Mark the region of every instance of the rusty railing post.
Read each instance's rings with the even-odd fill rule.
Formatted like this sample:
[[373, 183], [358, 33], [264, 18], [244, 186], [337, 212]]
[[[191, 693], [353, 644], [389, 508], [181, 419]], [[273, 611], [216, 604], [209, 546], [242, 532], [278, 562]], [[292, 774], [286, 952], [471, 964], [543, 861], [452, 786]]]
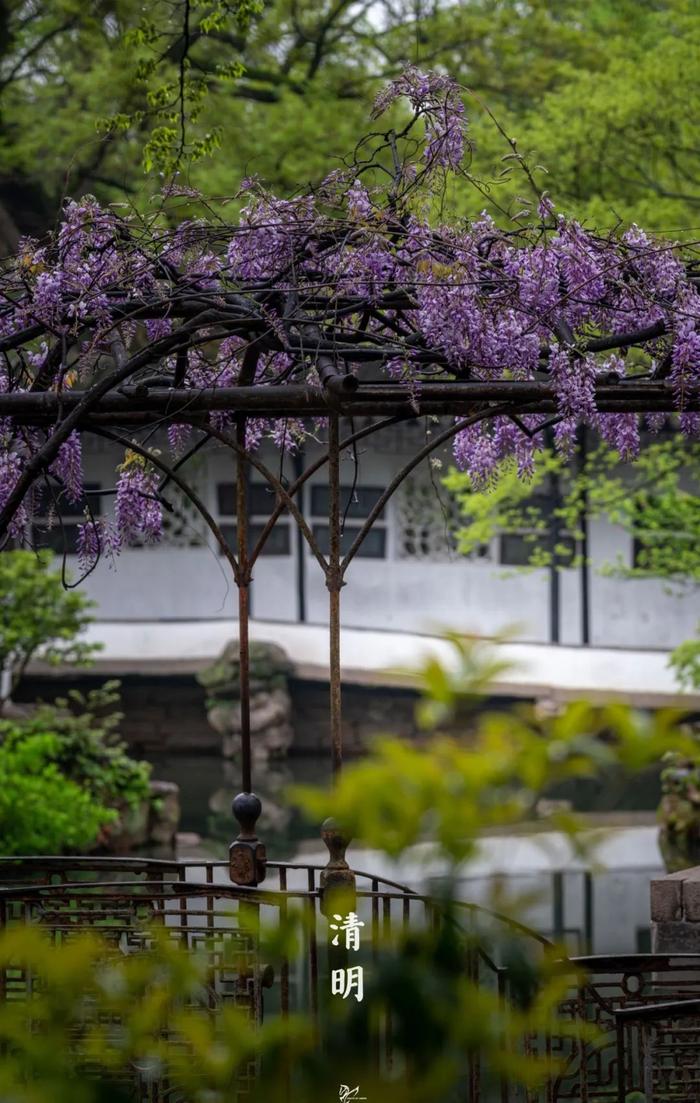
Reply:
[[329, 592], [329, 643], [330, 725], [332, 770], [334, 779], [339, 775], [342, 764], [342, 713], [341, 690], [340, 627], [340, 591], [343, 586], [340, 549], [341, 539], [339, 449], [339, 417], [334, 411], [329, 418], [329, 462], [328, 466], [329, 490], [329, 558], [326, 585]]

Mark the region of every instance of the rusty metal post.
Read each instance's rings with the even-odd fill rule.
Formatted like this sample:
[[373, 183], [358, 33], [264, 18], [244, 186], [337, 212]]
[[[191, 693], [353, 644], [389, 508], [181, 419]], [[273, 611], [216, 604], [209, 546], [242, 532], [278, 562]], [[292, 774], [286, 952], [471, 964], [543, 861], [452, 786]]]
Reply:
[[340, 561], [340, 545], [341, 541], [339, 451], [339, 416], [334, 413], [329, 416], [329, 465], [329, 559], [326, 583], [329, 594], [329, 642], [330, 724], [332, 767], [334, 779], [339, 775], [342, 763], [342, 731], [340, 641], [340, 591], [343, 585]]
[[266, 856], [265, 845], [258, 839], [255, 829], [262, 807], [260, 800], [252, 791], [250, 710], [249, 598], [251, 578], [248, 541], [248, 467], [246, 448], [246, 416], [238, 415], [236, 427], [238, 448], [236, 506], [237, 544], [239, 569], [238, 588], [239, 623], [239, 684], [241, 719], [242, 792], [235, 797], [232, 806], [233, 813], [240, 826], [239, 834], [229, 848], [229, 870], [231, 879], [237, 884], [251, 886], [259, 884], [265, 878]]
[[[329, 660], [331, 752], [333, 780], [338, 781], [342, 766], [342, 723], [340, 633], [340, 591], [343, 585], [341, 563], [340, 462], [339, 416], [333, 412], [329, 418], [328, 456], [329, 490], [329, 559], [326, 583], [329, 593], [329, 635], [330, 651]], [[329, 861], [320, 876], [321, 911], [327, 918], [337, 911], [346, 912], [354, 908], [356, 896], [354, 875], [345, 858], [345, 851], [350, 841], [348, 834], [334, 819], [330, 818], [323, 822], [321, 833], [323, 840], [329, 851]]]

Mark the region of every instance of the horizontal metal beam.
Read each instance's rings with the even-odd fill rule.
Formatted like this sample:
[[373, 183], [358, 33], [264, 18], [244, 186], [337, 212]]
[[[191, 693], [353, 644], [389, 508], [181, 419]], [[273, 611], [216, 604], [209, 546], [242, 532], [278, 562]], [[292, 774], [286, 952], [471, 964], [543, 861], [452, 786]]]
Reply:
[[[99, 399], [86, 415], [87, 419], [145, 419], [152, 415], [166, 416], [169, 420], [195, 418], [212, 411], [241, 412], [274, 417], [325, 415], [332, 408], [345, 415], [372, 416], [432, 414], [445, 416], [469, 413], [483, 404], [506, 402], [522, 412], [551, 413], [557, 410], [557, 398], [550, 382], [471, 382], [419, 383], [412, 392], [404, 384], [360, 384], [355, 391], [328, 395], [320, 388], [301, 384], [261, 385], [193, 390], [125, 385]], [[602, 412], [673, 412], [677, 406], [671, 386], [665, 382], [629, 382], [601, 383], [596, 389], [597, 406]], [[89, 392], [76, 390], [63, 392], [24, 392], [0, 394], [0, 416], [9, 416], [21, 423], [54, 421], [73, 411]], [[695, 398], [684, 407], [687, 411], [700, 408]]]

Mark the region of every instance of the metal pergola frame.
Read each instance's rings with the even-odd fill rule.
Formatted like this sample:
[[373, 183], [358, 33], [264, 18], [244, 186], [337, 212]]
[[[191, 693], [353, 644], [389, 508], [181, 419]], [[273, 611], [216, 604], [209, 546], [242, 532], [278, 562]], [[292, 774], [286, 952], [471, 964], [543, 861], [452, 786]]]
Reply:
[[[498, 416], [511, 418], [527, 433], [522, 416], [536, 413], [557, 421], [557, 401], [551, 382], [483, 381], [422, 382], [414, 395], [400, 384], [363, 382], [353, 373], [340, 374], [332, 365], [317, 364], [320, 385], [246, 385], [198, 390], [126, 383], [99, 396], [97, 386], [88, 391], [7, 393], [0, 396], [0, 416], [11, 416], [16, 423], [48, 429], [68, 418], [79, 432], [97, 436], [144, 455], [162, 474], [162, 490], [172, 481], [200, 513], [231, 568], [238, 593], [238, 625], [240, 654], [241, 750], [242, 792], [233, 804], [241, 829], [231, 853], [231, 876], [239, 884], [256, 885], [265, 875], [265, 853], [254, 831], [261, 805], [253, 793], [250, 714], [249, 629], [250, 588], [255, 564], [277, 519], [288, 510], [324, 575], [329, 595], [329, 725], [333, 775], [338, 775], [342, 761], [341, 686], [342, 675], [340, 649], [341, 596], [348, 568], [373, 524], [399, 486], [422, 461], [468, 426]], [[339, 468], [342, 453], [387, 427], [427, 415], [449, 418], [393, 477], [361, 525], [345, 556], [340, 551], [343, 520]], [[193, 451], [172, 465], [127, 435], [132, 430], [161, 422], [185, 423], [228, 448], [236, 458], [237, 548], [235, 555], [203, 501], [179, 471]], [[246, 444], [246, 419], [261, 416], [277, 420], [303, 416], [327, 418], [328, 432], [327, 448], [287, 486]], [[603, 412], [672, 412], [677, 405], [669, 382], [630, 379], [599, 383], [596, 389], [597, 407]], [[329, 493], [329, 554], [324, 556], [295, 499], [309, 477], [326, 467]], [[253, 468], [275, 493], [275, 505], [253, 549], [249, 548], [247, 514], [248, 480]], [[370, 424], [341, 438], [341, 418], [370, 417]], [[214, 427], [207, 416], [220, 410], [234, 416], [234, 431]], [[687, 409], [699, 408], [696, 400], [686, 405]]]
[[[110, 216], [106, 245], [127, 262], [101, 289], [96, 303], [77, 286], [56, 316], [37, 315], [36, 292], [21, 265], [8, 269], [0, 300], [0, 363], [8, 370], [0, 385], [0, 413], [26, 440], [22, 468], [0, 509], [0, 535], [11, 530], [12, 519], [37, 481], [45, 479], [62, 446], [74, 432], [98, 436], [143, 456], [161, 475], [160, 494], [172, 482], [200, 513], [229, 565], [238, 590], [238, 623], [241, 669], [242, 791], [233, 808], [242, 828], [232, 856], [231, 875], [241, 884], [255, 885], [264, 875], [264, 850], [253, 830], [261, 808], [253, 793], [250, 721], [249, 596], [254, 566], [277, 519], [287, 510], [322, 572], [329, 594], [330, 743], [334, 776], [342, 763], [340, 626], [341, 594], [349, 567], [372, 526], [403, 481], [428, 456], [468, 427], [496, 418], [508, 419], [531, 440], [565, 418], [551, 360], [555, 345], [566, 351], [573, 371], [586, 370], [585, 358], [608, 352], [661, 348], [652, 366], [635, 365], [628, 374], [608, 370], [586, 380], [600, 414], [690, 412], [700, 410], [700, 389], [689, 385], [681, 398], [672, 370], [670, 314], [641, 281], [639, 291], [653, 321], [640, 327], [637, 303], [626, 331], [575, 334], [564, 313], [567, 300], [587, 302], [587, 284], [561, 291], [560, 302], [540, 318], [523, 306], [523, 342], [539, 334], [532, 380], [509, 378], [509, 371], [469, 362], [470, 351], [456, 364], [418, 324], [423, 276], [404, 259], [400, 261], [400, 277], [378, 287], [357, 283], [343, 268], [331, 275], [324, 263], [347, 245], [383, 236], [392, 249], [408, 232], [391, 201], [379, 229], [333, 215], [318, 223], [293, 214], [272, 225], [286, 238], [286, 251], [267, 278], [241, 275], [222, 248], [266, 228], [266, 223], [197, 225], [196, 245], [219, 250], [221, 266], [213, 283], [187, 273], [164, 252], [166, 238]], [[446, 419], [393, 477], [359, 527], [347, 553], [341, 555], [342, 509], [339, 468], [342, 454], [386, 427], [424, 417]], [[324, 452], [305, 467], [298, 461], [292, 483], [287, 486], [247, 443], [247, 425], [260, 417], [276, 423], [321, 418], [328, 423]], [[234, 552], [182, 469], [188, 458], [211, 439], [226, 447], [236, 459], [237, 548]], [[312, 474], [327, 469], [329, 546], [324, 556], [298, 504], [298, 493]], [[487, 309], [497, 313], [508, 300], [510, 283], [490, 253], [496, 233], [479, 246], [480, 275], [463, 274], [467, 283], [474, 278]], [[249, 474], [253, 469], [272, 488], [276, 503], [254, 546], [250, 549], [247, 507]], [[199, 439], [181, 458], [168, 462], [146, 445], [156, 429], [175, 424], [188, 425]], [[635, 282], [636, 249], [624, 246], [616, 257], [616, 278]], [[59, 262], [62, 247], [60, 234], [41, 252], [38, 267]], [[436, 231], [428, 249], [441, 260], [452, 257], [453, 246]], [[86, 388], [68, 377], [75, 366], [89, 369]], [[684, 267], [688, 287], [700, 281], [692, 258]], [[134, 273], [150, 274], [149, 290], [133, 286]], [[400, 381], [391, 380], [396, 363], [411, 363]], [[514, 233], [527, 242], [526, 227], [518, 226]], [[197, 377], [203, 363], [217, 370]], [[341, 433], [341, 419], [349, 419], [349, 433]], [[355, 416], [370, 422], [356, 430]], [[31, 355], [43, 339], [45, 353]], [[142, 430], [147, 440], [132, 439]]]

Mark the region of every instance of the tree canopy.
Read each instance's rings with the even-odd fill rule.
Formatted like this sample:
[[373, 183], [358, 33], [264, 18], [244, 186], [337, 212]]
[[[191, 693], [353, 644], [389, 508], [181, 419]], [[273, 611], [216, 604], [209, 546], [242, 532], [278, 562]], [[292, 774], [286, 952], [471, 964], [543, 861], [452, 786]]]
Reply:
[[[573, 213], [606, 225], [635, 218], [650, 228], [693, 225], [697, 199], [693, 192], [697, 156], [691, 131], [697, 111], [698, 28], [690, 0], [624, 2], [567, 0], [471, 0], [457, 5], [446, 0], [237, 0], [157, 2], [145, 8], [134, 0], [101, 2], [1, 0], [0, 15], [0, 237], [4, 252], [14, 251], [20, 233], [41, 233], [55, 223], [64, 197], [93, 193], [102, 201], [126, 200], [147, 207], [154, 186], [144, 175], [144, 164], [169, 173], [176, 165], [207, 195], [233, 195], [242, 176], [257, 174], [283, 195], [320, 182], [364, 134], [367, 100], [409, 61], [446, 71], [498, 113], [530, 159], [539, 181]], [[523, 183], [517, 175], [505, 187], [503, 151], [483, 110], [472, 105], [471, 123], [478, 174], [500, 182], [499, 199], [517, 210]], [[468, 214], [478, 213], [485, 200], [456, 182], [455, 199]]]
[[547, 186], [563, 205], [600, 227], [638, 220], [645, 228], [679, 232], [687, 227], [695, 238], [700, 204], [698, 185], [700, 150], [697, 145], [698, 89], [694, 76], [700, 65], [700, 20], [693, 0], [672, 0], [657, 5], [633, 5], [633, 22], [601, 19], [598, 25], [601, 53], [597, 66], [579, 66], [558, 83], [524, 119], [524, 125], [515, 130], [522, 142], [548, 170]]

